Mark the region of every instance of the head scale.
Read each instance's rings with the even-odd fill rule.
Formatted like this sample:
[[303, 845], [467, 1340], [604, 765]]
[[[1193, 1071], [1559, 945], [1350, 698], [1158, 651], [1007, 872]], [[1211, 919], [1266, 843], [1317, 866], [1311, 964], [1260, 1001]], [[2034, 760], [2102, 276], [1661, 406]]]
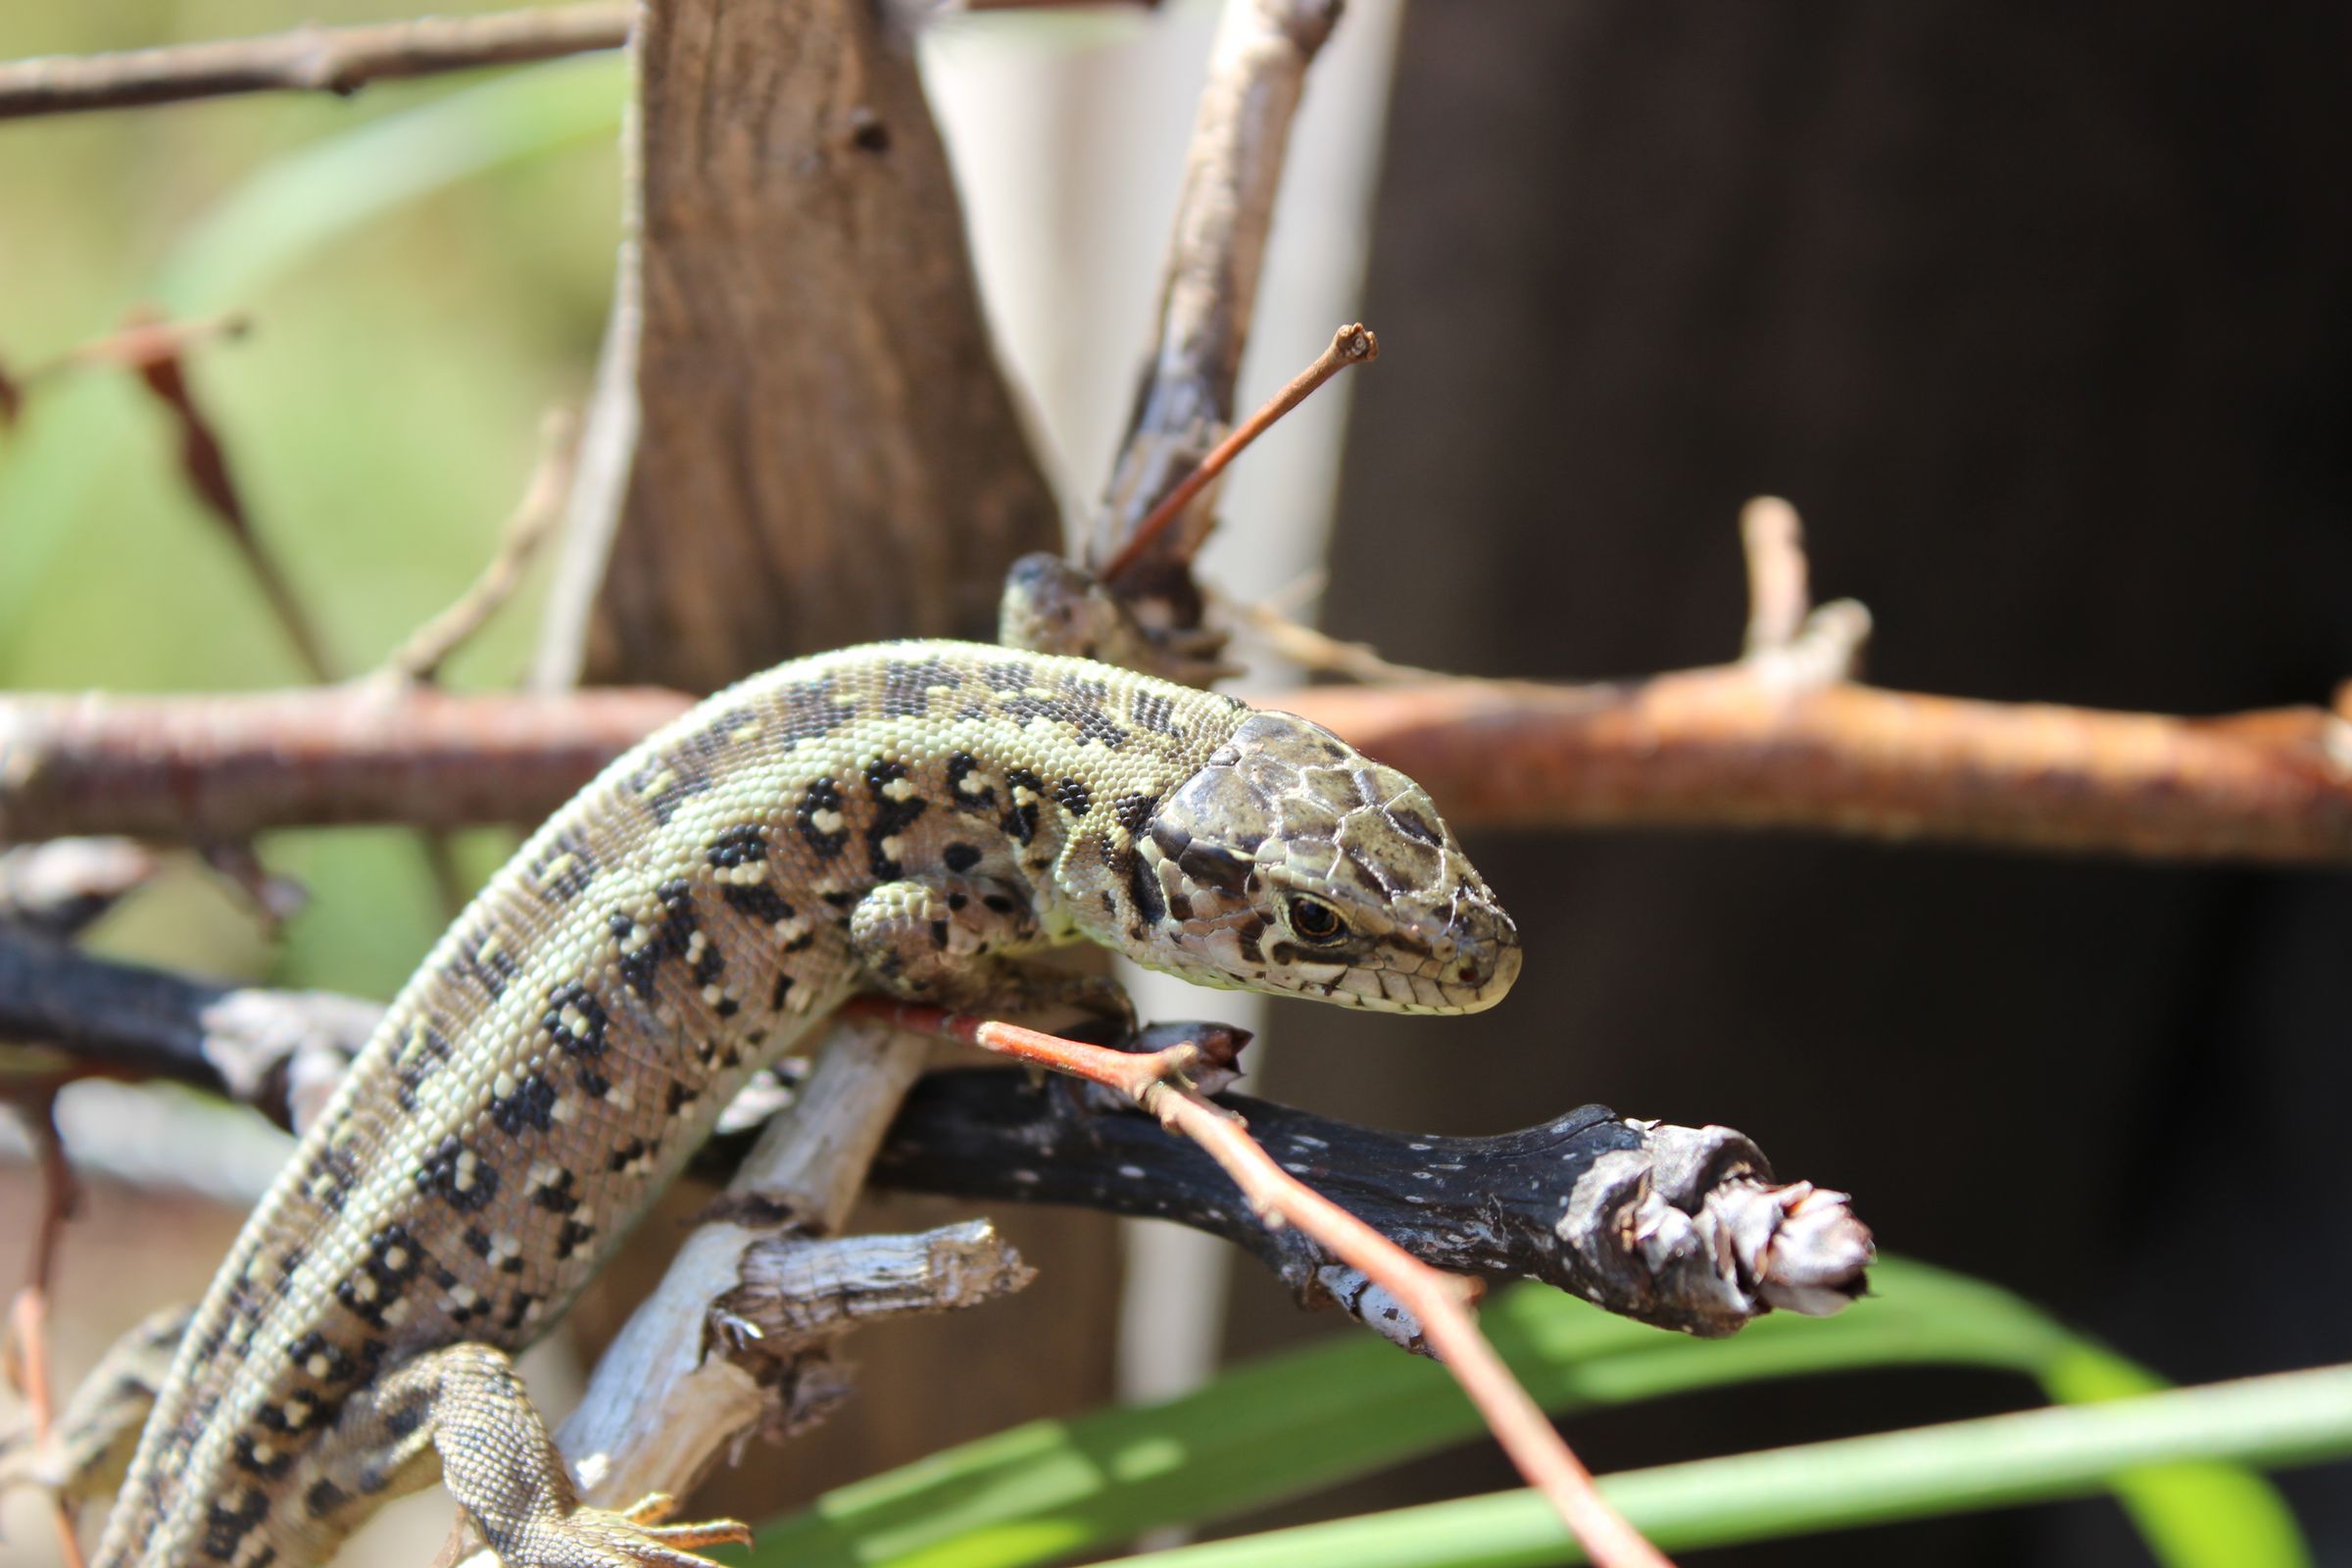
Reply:
[[1326, 729], [1294, 715], [1262, 710], [1248, 717], [1198, 772], [1159, 803], [1135, 833], [1132, 884], [1139, 915], [1156, 928], [1140, 959], [1203, 984], [1304, 995], [1389, 1012], [1478, 1011], [1502, 998], [1521, 966], [1516, 929], [1444, 824], [1427, 794], [1410, 779], [1362, 756]]

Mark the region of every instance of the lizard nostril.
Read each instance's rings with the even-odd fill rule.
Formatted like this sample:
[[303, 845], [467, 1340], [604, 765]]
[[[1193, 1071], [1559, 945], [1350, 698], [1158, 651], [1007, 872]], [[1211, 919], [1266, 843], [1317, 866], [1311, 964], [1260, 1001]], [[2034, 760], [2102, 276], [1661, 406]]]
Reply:
[[1459, 982], [1466, 984], [1475, 983], [1478, 977], [1478, 971], [1474, 964], [1465, 963], [1456, 968], [1456, 977]]

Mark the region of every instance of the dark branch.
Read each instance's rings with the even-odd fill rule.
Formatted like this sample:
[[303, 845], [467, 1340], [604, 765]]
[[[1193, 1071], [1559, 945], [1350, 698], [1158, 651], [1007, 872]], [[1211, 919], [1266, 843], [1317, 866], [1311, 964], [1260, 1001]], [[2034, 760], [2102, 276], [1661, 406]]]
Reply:
[[[1525, 1131], [1490, 1138], [1416, 1137], [1372, 1130], [1247, 1096], [1219, 1095], [1284, 1166], [1425, 1261], [1451, 1272], [1535, 1278], [1644, 1322], [1703, 1335], [1729, 1334], [1773, 1305], [1824, 1313], [1859, 1294], [1870, 1253], [1869, 1236], [1838, 1196], [1804, 1186], [1775, 1187], [1763, 1153], [1738, 1132], [1637, 1122], [1591, 1104]], [[1363, 1283], [1294, 1230], [1270, 1231], [1250, 1214], [1221, 1169], [1197, 1146], [1168, 1138], [1154, 1121], [1130, 1109], [1099, 1108], [1059, 1082], [1035, 1087], [1022, 1074], [977, 1069], [928, 1074], [910, 1095], [874, 1165], [874, 1180], [887, 1187], [981, 1199], [1061, 1203], [1169, 1220], [1223, 1237], [1256, 1254], [1306, 1301], [1326, 1298], [1381, 1328], [1384, 1303], [1365, 1298]]]
[[[1739, 1133], [1631, 1122], [1592, 1105], [1524, 1132], [1487, 1139], [1416, 1138], [1365, 1129], [1259, 1100], [1223, 1096], [1281, 1163], [1423, 1260], [1454, 1272], [1534, 1277], [1642, 1320], [1700, 1334], [1726, 1334], [1771, 1306], [1833, 1311], [1859, 1290], [1870, 1243], [1839, 1195], [1774, 1185], [1764, 1156]], [[1396, 1323], [1390, 1305], [1295, 1231], [1269, 1232], [1253, 1218], [1214, 1160], [1131, 1108], [1100, 1105], [1067, 1084], [1033, 1085], [1019, 1073], [970, 1069], [927, 1077], [893, 1126], [874, 1172], [883, 1185], [974, 1198], [1062, 1203], [1175, 1221], [1227, 1238], [1256, 1253], [1305, 1299], [1330, 1298], [1376, 1327], [1409, 1341], [1415, 1325]], [[318, 1104], [381, 1014], [377, 1005], [351, 998], [228, 987], [91, 956], [37, 937], [0, 930], [0, 1038], [55, 1047], [55, 1066], [24, 1076], [46, 1086], [79, 1075], [171, 1079], [250, 1102], [284, 1125]]]

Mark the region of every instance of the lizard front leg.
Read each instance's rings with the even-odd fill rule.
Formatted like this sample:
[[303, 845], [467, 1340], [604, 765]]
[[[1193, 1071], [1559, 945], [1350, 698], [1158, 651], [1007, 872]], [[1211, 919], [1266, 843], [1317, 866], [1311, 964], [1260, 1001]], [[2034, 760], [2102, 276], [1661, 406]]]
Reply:
[[898, 998], [965, 1011], [1027, 1012], [1062, 1004], [1107, 1018], [1131, 1033], [1136, 1019], [1124, 990], [1107, 977], [1055, 973], [1009, 960], [1007, 956], [1034, 949], [1042, 943], [1039, 921], [1030, 904], [994, 879], [949, 873], [933, 878], [891, 881], [870, 889], [852, 913], [850, 937], [853, 952], [879, 988]]
[[141, 1433], [196, 1308], [189, 1303], [155, 1311], [117, 1342], [77, 1387], [45, 1442], [36, 1442], [30, 1431], [0, 1440], [0, 1493], [21, 1486], [48, 1491], [70, 1506], [116, 1491], [124, 1477]]
[[341, 1537], [345, 1513], [358, 1514], [383, 1497], [429, 1484], [435, 1469], [505, 1568], [717, 1568], [691, 1548], [752, 1540], [747, 1526], [732, 1520], [664, 1526], [673, 1499], [658, 1493], [621, 1511], [582, 1504], [562, 1455], [505, 1353], [485, 1344], [462, 1343], [420, 1354], [347, 1400], [328, 1439], [306, 1460], [306, 1472], [294, 1494], [321, 1535]]

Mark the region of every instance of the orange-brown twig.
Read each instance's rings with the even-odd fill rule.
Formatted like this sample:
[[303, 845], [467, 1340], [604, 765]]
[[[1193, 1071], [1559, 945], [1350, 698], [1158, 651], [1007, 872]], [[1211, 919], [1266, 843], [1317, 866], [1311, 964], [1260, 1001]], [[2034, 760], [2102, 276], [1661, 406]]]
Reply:
[[[47, 1304], [53, 1295], [63, 1227], [76, 1201], [76, 1184], [54, 1119], [54, 1089], [42, 1089], [35, 1099], [20, 1095], [16, 1102], [32, 1135], [41, 1172], [42, 1201], [26, 1282], [18, 1294], [11, 1316], [13, 1339], [18, 1353], [17, 1378], [26, 1403], [34, 1444], [44, 1446], [51, 1440], [55, 1419], [54, 1380], [46, 1332]], [[62, 1495], [52, 1497], [53, 1517], [66, 1568], [83, 1568], [71, 1506]]]
[[1377, 336], [1359, 322], [1341, 326], [1315, 361], [1225, 437], [1148, 513], [1113, 559], [1098, 573], [1103, 582], [1112, 583], [1151, 552], [1158, 538], [1180, 517], [1195, 499], [1253, 441], [1345, 368], [1372, 362], [1378, 355]]
[[[1962, 700], [1841, 683], [1791, 692], [1741, 663], [1598, 686], [1438, 680], [1372, 688], [1317, 687], [1265, 699], [1322, 722], [1426, 784], [1454, 824], [1563, 828], [1638, 824], [1789, 828], [1894, 840], [1924, 838], [2067, 853], [2352, 868], [2352, 721], [2316, 707], [2208, 718]], [[683, 694], [644, 688], [554, 694], [383, 694], [344, 688], [199, 697], [0, 697], [0, 842], [115, 833], [165, 843], [240, 837], [268, 827], [379, 823], [437, 826], [539, 821], [630, 744], [691, 705]]]
[[1200, 1062], [1199, 1049], [1185, 1044], [1147, 1054], [1121, 1053], [1016, 1026], [925, 1007], [866, 999], [852, 1004], [852, 1010], [1080, 1077], [1125, 1094], [1165, 1125], [1196, 1142], [1226, 1170], [1266, 1224], [1292, 1224], [1380, 1286], [1419, 1319], [1430, 1346], [1457, 1380], [1526, 1481], [1544, 1495], [1598, 1568], [1668, 1568], [1667, 1560], [1601, 1498], [1585, 1468], [1476, 1327], [1468, 1308], [1468, 1282], [1429, 1267], [1360, 1220], [1290, 1176], [1244, 1128], [1239, 1117], [1200, 1096], [1185, 1079]]

